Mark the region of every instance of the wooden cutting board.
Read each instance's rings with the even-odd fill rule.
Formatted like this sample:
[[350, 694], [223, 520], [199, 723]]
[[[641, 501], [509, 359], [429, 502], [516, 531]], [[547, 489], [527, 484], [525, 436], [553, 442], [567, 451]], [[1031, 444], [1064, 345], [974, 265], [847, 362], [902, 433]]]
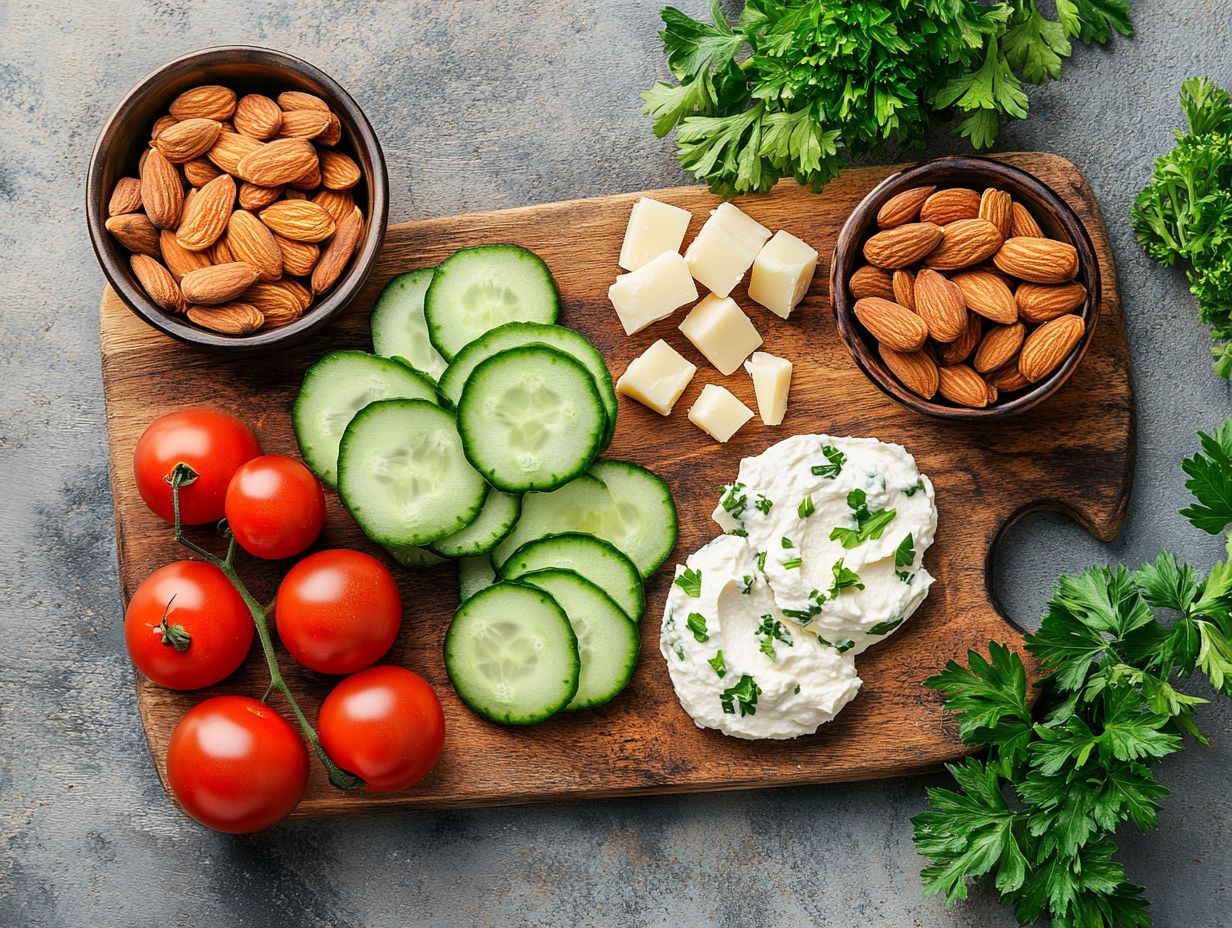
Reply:
[[[788, 417], [780, 428], [766, 428], [756, 418], [724, 447], [688, 423], [685, 412], [706, 382], [721, 382], [753, 407], [752, 384], [743, 372], [722, 379], [675, 329], [683, 314], [625, 338], [606, 297], [634, 193], [391, 226], [371, 283], [347, 315], [305, 344], [272, 359], [230, 361], [198, 353], [146, 327], [107, 290], [101, 306], [101, 345], [123, 602], [153, 569], [187, 554], [140, 501], [131, 474], [131, 453], [145, 425], [159, 414], [196, 405], [217, 406], [250, 423], [267, 452], [296, 454], [288, 411], [305, 367], [332, 348], [370, 348], [366, 321], [374, 299], [391, 275], [436, 263], [461, 246], [514, 241], [540, 253], [556, 277], [563, 300], [562, 322], [580, 330], [602, 350], [614, 375], [660, 336], [699, 364], [699, 372], [669, 420], [622, 398], [618, 429], [608, 456], [637, 461], [664, 476], [680, 511], [680, 537], [675, 555], [649, 582], [640, 664], [629, 688], [610, 705], [517, 731], [482, 722], [458, 701], [442, 668], [442, 643], [457, 597], [453, 565], [417, 572], [395, 568], [407, 606], [403, 629], [388, 659], [426, 676], [443, 700], [448, 732], [444, 755], [431, 777], [407, 793], [384, 796], [342, 793], [330, 787], [317, 763], [299, 818], [388, 809], [467, 807], [583, 797], [737, 789], [886, 777], [924, 770], [965, 754], [939, 698], [919, 685], [947, 661], [994, 639], [1019, 644], [1022, 635], [1000, 615], [988, 587], [996, 538], [1023, 514], [1044, 508], [1068, 513], [1099, 539], [1112, 539], [1122, 522], [1133, 470], [1133, 399], [1115, 270], [1099, 210], [1077, 168], [1053, 154], [1021, 153], [1003, 159], [1032, 171], [1072, 205], [1087, 225], [1100, 257], [1104, 283], [1102, 316], [1091, 352], [1069, 384], [1037, 411], [998, 424], [958, 425], [913, 415], [887, 399], [860, 374], [835, 331], [828, 298], [828, 261], [841, 223], [866, 192], [895, 168], [847, 169], [818, 196], [790, 182], [738, 204], [770, 229], [784, 228], [812, 243], [823, 256], [812, 289], [787, 323], [735, 294], [765, 335], [765, 349], [795, 363]], [[673, 565], [718, 532], [709, 517], [719, 486], [733, 478], [740, 460], [793, 433], [870, 436], [904, 444], [935, 483], [940, 520], [937, 541], [925, 560], [938, 579], [926, 602], [902, 631], [858, 659], [863, 690], [837, 720], [809, 738], [749, 744], [697, 729], [676, 700], [658, 648], [659, 623]], [[256, 653], [233, 678], [205, 693], [177, 694], [137, 680], [137, 705], [161, 777], [170, 731], [189, 706], [213, 693], [262, 694], [267, 681]], [[654, 191], [653, 196], [693, 211], [689, 241], [717, 201], [700, 186]], [[333, 497], [321, 546], [349, 546], [374, 552]], [[281, 664], [312, 718], [330, 680], [299, 668], [283, 653]], [[240, 569], [262, 602], [273, 597], [279, 569], [241, 556]], [[207, 530], [194, 537], [216, 544]]]

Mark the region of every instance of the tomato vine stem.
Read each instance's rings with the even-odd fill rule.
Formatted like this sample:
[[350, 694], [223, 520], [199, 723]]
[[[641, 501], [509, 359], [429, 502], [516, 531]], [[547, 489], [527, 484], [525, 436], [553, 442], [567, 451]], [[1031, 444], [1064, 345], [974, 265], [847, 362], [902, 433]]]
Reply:
[[167, 480], [172, 488], [175, 536], [177, 542], [220, 570], [240, 595], [250, 612], [267, 665], [270, 681], [262, 700], [266, 701], [273, 691], [281, 692], [297, 721], [304, 736], [328, 773], [329, 781], [337, 788], [350, 791], [362, 788], [365, 784], [362, 779], [336, 765], [327, 754], [316, 731], [303, 712], [282, 675], [269, 628], [267, 608], [257, 601], [240, 578], [234, 567], [236, 540], [228, 527], [223, 530], [229, 542], [226, 558], [220, 558], [186, 537], [183, 530], [179, 495], [181, 487], [190, 485], [199, 475], [185, 463], [176, 463]]

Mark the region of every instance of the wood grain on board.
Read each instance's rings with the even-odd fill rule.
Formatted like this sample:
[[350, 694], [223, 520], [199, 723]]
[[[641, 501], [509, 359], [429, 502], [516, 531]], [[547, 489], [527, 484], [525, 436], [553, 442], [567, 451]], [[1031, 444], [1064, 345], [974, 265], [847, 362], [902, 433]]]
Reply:
[[[630, 686], [612, 704], [524, 729], [504, 729], [473, 716], [457, 699], [442, 668], [442, 642], [458, 597], [453, 565], [415, 572], [394, 567], [407, 605], [402, 631], [387, 661], [410, 667], [433, 683], [444, 705], [448, 732], [444, 754], [432, 776], [408, 792], [391, 795], [344, 794], [330, 787], [317, 763], [298, 818], [377, 810], [482, 806], [569, 798], [737, 789], [886, 777], [927, 769], [965, 754], [938, 696], [919, 685], [947, 661], [994, 639], [1019, 644], [1022, 635], [999, 614], [988, 587], [994, 542], [1006, 526], [1030, 510], [1065, 511], [1100, 539], [1112, 539], [1122, 522], [1133, 468], [1133, 399], [1115, 269], [1099, 210], [1077, 168], [1055, 155], [1023, 152], [1002, 157], [1035, 173], [1070, 203], [1087, 225], [1100, 257], [1104, 283], [1102, 317], [1090, 355], [1068, 385], [1040, 408], [1019, 418], [979, 425], [942, 422], [909, 413], [885, 397], [858, 371], [835, 332], [828, 299], [828, 262], [839, 227], [864, 194], [895, 168], [847, 169], [819, 195], [785, 181], [767, 195], [742, 199], [739, 206], [771, 229], [785, 228], [814, 245], [822, 256], [812, 290], [787, 322], [748, 301], [741, 286], [734, 295], [765, 335], [765, 349], [795, 363], [788, 416], [780, 427], [768, 428], [755, 419], [723, 447], [686, 421], [685, 412], [705, 383], [719, 382], [754, 407], [752, 384], [743, 371], [723, 379], [676, 330], [683, 313], [626, 338], [606, 297], [634, 193], [394, 225], [369, 285], [346, 315], [307, 342], [275, 357], [235, 361], [196, 352], [146, 327], [107, 290], [101, 306], [101, 342], [123, 603], [151, 570], [185, 556], [167, 527], [145, 509], [132, 482], [131, 454], [143, 427], [160, 414], [197, 405], [222, 407], [251, 425], [267, 452], [296, 454], [288, 411], [304, 369], [330, 348], [370, 348], [366, 322], [375, 297], [391, 275], [435, 264], [462, 245], [513, 241], [540, 253], [556, 277], [564, 305], [561, 322], [580, 330], [599, 347], [615, 377], [651, 342], [662, 337], [700, 366], [697, 375], [669, 420], [622, 397], [618, 429], [608, 457], [630, 459], [653, 469], [670, 483], [680, 514], [680, 537], [674, 556], [649, 582], [640, 663]], [[935, 484], [940, 517], [937, 541], [925, 561], [938, 580], [922, 608], [899, 633], [859, 657], [862, 692], [840, 717], [813, 736], [787, 742], [742, 742], [696, 728], [677, 702], [658, 648], [658, 630], [672, 565], [718, 532], [709, 517], [719, 486], [734, 477], [739, 461], [796, 432], [870, 436], [905, 445]], [[161, 777], [170, 732], [185, 710], [208, 694], [241, 693], [260, 696], [267, 683], [263, 663], [255, 653], [234, 677], [207, 692], [176, 694], [137, 678], [137, 703]], [[374, 552], [332, 495], [322, 547], [347, 546]], [[283, 653], [281, 665], [311, 718], [331, 680], [298, 667]], [[689, 241], [717, 200], [699, 186], [653, 191], [655, 197], [693, 211]], [[241, 555], [240, 570], [263, 602], [275, 594], [279, 568]], [[216, 545], [208, 529], [193, 537]]]

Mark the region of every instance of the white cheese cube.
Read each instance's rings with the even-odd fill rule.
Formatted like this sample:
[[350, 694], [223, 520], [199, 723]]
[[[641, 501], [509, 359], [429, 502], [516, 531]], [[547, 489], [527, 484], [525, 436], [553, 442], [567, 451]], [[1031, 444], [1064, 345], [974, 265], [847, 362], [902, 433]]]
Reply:
[[688, 412], [688, 419], [721, 443], [725, 443], [744, 425], [753, 417], [754, 413], [729, 391], [725, 388], [714, 384], [707, 384]]
[[720, 297], [712, 293], [701, 300], [680, 324], [679, 329], [719, 372], [726, 376], [732, 374], [752, 352], [762, 344], [762, 338], [749, 318], [730, 297]]
[[637, 401], [664, 416], [670, 415], [673, 407], [696, 372], [696, 366], [683, 357], [661, 338], [630, 363], [624, 374], [616, 381], [616, 391]]
[[749, 297], [785, 320], [797, 304], [802, 300], [810, 285], [816, 268], [818, 252], [809, 245], [786, 231], [780, 230], [761, 251], [753, 264], [748, 291]]
[[790, 361], [762, 352], [755, 352], [743, 366], [753, 381], [759, 415], [766, 426], [777, 426], [781, 423], [785, 415], [793, 366]]
[[665, 252], [678, 252], [685, 236], [691, 216], [687, 210], [649, 198], [644, 197], [637, 200], [632, 209], [618, 261], [619, 266], [628, 271], [636, 270]]
[[698, 298], [698, 293], [684, 258], [677, 252], [665, 252], [633, 272], [619, 276], [607, 292], [627, 335], [633, 334], [654, 322], [667, 317], [677, 308]]
[[727, 202], [713, 212], [685, 253], [690, 272], [695, 279], [719, 296], [727, 296], [743, 278], [770, 235], [770, 231]]

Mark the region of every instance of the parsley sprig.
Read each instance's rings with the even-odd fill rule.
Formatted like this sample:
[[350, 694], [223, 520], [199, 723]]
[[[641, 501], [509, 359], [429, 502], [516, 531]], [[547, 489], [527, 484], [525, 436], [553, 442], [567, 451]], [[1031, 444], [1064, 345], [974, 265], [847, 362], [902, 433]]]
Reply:
[[[1151, 924], [1141, 887], [1130, 884], [1115, 854], [1114, 832], [1127, 822], [1144, 831], [1156, 827], [1160, 802], [1169, 792], [1152, 777], [1154, 764], [1182, 748], [1184, 734], [1204, 741], [1191, 716], [1205, 700], [1177, 691], [1174, 680], [1199, 672], [1221, 693], [1232, 696], [1232, 535], [1227, 560], [1215, 564], [1204, 576], [1166, 551], [1133, 572], [1123, 567], [1097, 567], [1058, 580], [1038, 631], [1026, 637], [1026, 648], [1044, 668], [1039, 702], [1033, 712], [1027, 698], [1027, 675], [1021, 657], [1002, 644], [990, 643], [987, 657], [971, 650], [965, 666], [953, 661], [924, 685], [944, 692], [964, 743], [987, 746], [987, 757], [947, 767], [958, 788], [928, 790], [929, 810], [914, 817], [916, 849], [930, 861], [922, 873], [926, 895], [942, 894], [949, 903], [966, 897], [969, 879], [988, 876], [1023, 925], [1047, 916], [1056, 928], [1144, 928]], [[1183, 512], [1195, 526], [1209, 532], [1226, 532], [1232, 523], [1232, 456], [1232, 419], [1211, 436], [1201, 435], [1202, 451], [1183, 465], [1197, 502]]]

